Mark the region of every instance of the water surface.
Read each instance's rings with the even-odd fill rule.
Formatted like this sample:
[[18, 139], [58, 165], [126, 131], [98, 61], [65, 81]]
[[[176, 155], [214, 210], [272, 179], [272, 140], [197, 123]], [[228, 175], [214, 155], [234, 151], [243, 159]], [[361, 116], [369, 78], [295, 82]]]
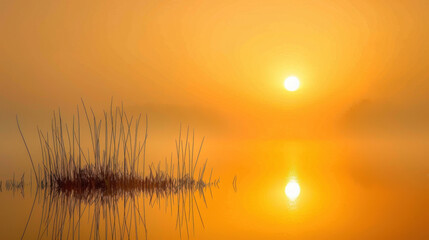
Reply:
[[[99, 236], [103, 239], [107, 231], [108, 238], [112, 238], [112, 230], [117, 238], [137, 235], [141, 239], [281, 239], [285, 238], [298, 239], [405, 239], [421, 239], [429, 237], [426, 224], [429, 217], [429, 171], [428, 154], [423, 147], [406, 148], [397, 143], [385, 144], [363, 144], [333, 141], [262, 141], [258, 140], [238, 141], [231, 140], [209, 146], [206, 152], [217, 176], [221, 179], [219, 186], [204, 190], [204, 195], [197, 191], [165, 196], [138, 194], [107, 201], [101, 207], [94, 203], [80, 202], [81, 208], [88, 206], [81, 218], [79, 227], [74, 234], [82, 239]], [[4, 186], [0, 195], [1, 211], [0, 235], [4, 239], [17, 239], [21, 237], [34, 202], [34, 207], [24, 239], [33, 239], [40, 235], [39, 230], [46, 211], [43, 194], [34, 187], [26, 187], [23, 195], [18, 191], [7, 191]], [[68, 198], [56, 198], [52, 206], [62, 205], [62, 214], [58, 213], [55, 217], [69, 223], [74, 219], [64, 219], [73, 208], [76, 212], [76, 200]], [[295, 202], [288, 199], [284, 191], [286, 185], [292, 178], [299, 183], [301, 191]], [[117, 215], [115, 229], [107, 214], [116, 206]], [[94, 218], [99, 222], [98, 226], [94, 228]], [[232, 187], [235, 175], [237, 188]], [[51, 227], [47, 231], [55, 232]], [[196, 211], [197, 205], [200, 213]]]

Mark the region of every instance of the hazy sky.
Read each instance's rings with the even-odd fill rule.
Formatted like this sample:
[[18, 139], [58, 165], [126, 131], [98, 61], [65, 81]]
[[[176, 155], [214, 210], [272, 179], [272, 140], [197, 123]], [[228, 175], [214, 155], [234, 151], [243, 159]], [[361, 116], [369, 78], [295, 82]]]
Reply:
[[[173, 149], [180, 122], [195, 128], [198, 140], [206, 136], [201, 159], [210, 158], [209, 164], [222, 179], [227, 198], [217, 198], [212, 212], [216, 225], [207, 224], [208, 233], [231, 233], [238, 238], [244, 233], [253, 238], [263, 238], [267, 232], [273, 239], [286, 238], [281, 234], [291, 231], [291, 238], [321, 236], [369, 239], [369, 235], [409, 238], [427, 233], [428, 172], [429, 98], [429, 0], [269, 0], [155, 1], [139, 0], [119, 1], [77, 0], [67, 1], [49, 0], [0, 0], [0, 176], [4, 180], [32, 170], [15, 123], [15, 114], [19, 115], [23, 130], [37, 162], [41, 162], [36, 127], [48, 131], [52, 112], [60, 107], [65, 118], [70, 119], [82, 97], [99, 114], [110, 105], [111, 97], [131, 113], [147, 113], [149, 118], [148, 160], [153, 161], [163, 160]], [[290, 215], [285, 202], [284, 188], [288, 175], [297, 177], [302, 187], [300, 215]], [[297, 92], [287, 92], [283, 86], [284, 78], [295, 74], [302, 82]], [[232, 192], [230, 185], [237, 175], [241, 193]], [[19, 230], [11, 231], [8, 224], [1, 224], [7, 233], [22, 231], [23, 224], [14, 224]], [[166, 234], [164, 218], [155, 218]], [[399, 138], [404, 144], [390, 143]], [[7, 207], [3, 214], [16, 209]], [[19, 205], [19, 212], [29, 209]]]
[[[0, 129], [3, 140], [17, 134], [13, 119], [17, 112], [24, 120], [33, 121], [28, 127], [34, 126], [45, 120], [53, 109], [60, 107], [70, 114], [82, 97], [97, 110], [107, 107], [112, 96], [134, 111], [148, 112], [150, 117], [177, 125], [180, 121], [226, 133], [236, 133], [241, 136], [257, 135], [280, 138], [307, 138], [328, 136], [344, 118], [352, 107], [368, 99], [380, 115], [388, 107], [388, 114], [404, 118], [401, 126], [411, 126], [415, 119], [428, 119], [429, 93], [429, 28], [428, 1], [264, 1], [264, 6], [257, 1], [189, 1], [185, 3], [176, 1], [28, 1], [0, 1]], [[282, 82], [288, 75], [297, 75], [301, 81], [301, 89], [293, 94], [284, 90]], [[366, 111], [365, 117], [371, 119], [372, 115]]]

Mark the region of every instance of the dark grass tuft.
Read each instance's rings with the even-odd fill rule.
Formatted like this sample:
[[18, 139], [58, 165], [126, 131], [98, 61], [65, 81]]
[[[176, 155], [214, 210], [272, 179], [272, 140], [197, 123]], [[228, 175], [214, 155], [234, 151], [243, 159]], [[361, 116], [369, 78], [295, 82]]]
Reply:
[[[175, 192], [184, 188], [188, 189], [201, 188], [211, 184], [217, 184], [219, 180], [211, 182], [211, 174], [208, 183], [203, 180], [207, 162], [202, 165], [198, 165], [204, 138], [202, 140], [200, 146], [196, 148], [195, 143], [194, 130], [191, 137], [188, 126], [185, 137], [182, 136], [182, 129], [180, 128], [179, 137], [176, 141], [176, 149], [175, 160], [171, 154], [170, 161], [165, 160], [164, 170], [159, 163], [156, 169], [153, 164], [146, 166], [146, 153], [148, 121], [147, 115], [145, 119], [145, 125], [141, 124], [141, 113], [138, 117], [126, 115], [123, 107], [114, 107], [112, 101], [109, 111], [104, 111], [102, 119], [97, 119], [92, 109], [87, 109], [82, 99], [81, 109], [77, 105], [77, 112], [73, 117], [71, 126], [63, 122], [60, 110], [53, 113], [50, 130], [44, 133], [38, 128], [38, 133], [41, 152], [41, 161], [37, 171], [17, 119], [18, 127], [30, 158], [38, 187], [84, 196], [96, 192], [103, 192], [108, 195], [122, 193], [126, 191], [149, 191], [154, 189], [158, 191]], [[81, 118], [85, 121], [88, 127], [91, 146], [85, 149], [82, 143]], [[83, 109], [84, 116], [80, 117]]]

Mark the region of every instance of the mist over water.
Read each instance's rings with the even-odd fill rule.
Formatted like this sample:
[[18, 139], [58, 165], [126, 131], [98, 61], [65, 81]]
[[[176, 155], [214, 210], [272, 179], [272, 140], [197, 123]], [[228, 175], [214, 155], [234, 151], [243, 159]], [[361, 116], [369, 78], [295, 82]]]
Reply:
[[[0, 239], [68, 239], [108, 238], [119, 239], [347, 239], [428, 239], [429, 157], [429, 2], [420, 0], [387, 2], [367, 0], [348, 2], [314, 0], [308, 1], [206, 1], [169, 2], [132, 0], [127, 2], [81, 1], [63, 2], [14, 0], [0, 3]], [[73, 117], [80, 107], [82, 123], [87, 121], [80, 104], [81, 98], [92, 108], [89, 115], [103, 120], [112, 100], [128, 114], [123, 130], [141, 114], [149, 117], [144, 165], [136, 156], [141, 148], [144, 134], [137, 137], [125, 130], [114, 138], [125, 140], [120, 155], [104, 136], [105, 125], [92, 119], [88, 120], [93, 127], [81, 125], [80, 140], [68, 140], [67, 131], [73, 136]], [[190, 158], [190, 145], [177, 143], [180, 128], [183, 141], [188, 128], [198, 144], [204, 139], [198, 167], [192, 168], [196, 156]], [[52, 131], [52, 115], [60, 112], [69, 130]], [[299, 89], [288, 93], [283, 84], [288, 75], [299, 78]], [[33, 168], [16, 124], [17, 116], [35, 164]], [[292, 180], [299, 185], [299, 194], [286, 194], [285, 188]], [[88, 168], [77, 167], [78, 155], [90, 159]], [[41, 135], [51, 143], [39, 145]], [[38, 188], [34, 172], [41, 177]]]

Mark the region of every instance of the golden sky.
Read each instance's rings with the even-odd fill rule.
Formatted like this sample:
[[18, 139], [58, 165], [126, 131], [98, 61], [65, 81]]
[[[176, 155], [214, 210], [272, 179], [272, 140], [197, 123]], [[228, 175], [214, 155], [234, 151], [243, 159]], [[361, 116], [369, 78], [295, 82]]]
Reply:
[[[429, 85], [429, 28], [428, 1], [263, 1], [225, 1], [169, 1], [21, 1], [0, 2], [0, 119], [2, 133], [15, 134], [14, 117], [17, 112], [24, 118], [36, 119], [39, 114], [45, 116], [53, 109], [60, 107], [71, 113], [81, 96], [96, 109], [106, 108], [112, 96], [134, 110], [147, 113], [155, 119], [168, 119], [177, 126], [180, 121], [244, 136], [260, 135], [269, 138], [312, 138], [330, 135], [341, 122], [354, 126], [357, 119], [379, 119], [400, 118], [394, 125], [407, 126], [415, 125], [415, 120], [429, 119], [428, 101]], [[288, 75], [295, 75], [301, 79], [301, 89], [293, 94], [284, 90], [282, 82]]]

